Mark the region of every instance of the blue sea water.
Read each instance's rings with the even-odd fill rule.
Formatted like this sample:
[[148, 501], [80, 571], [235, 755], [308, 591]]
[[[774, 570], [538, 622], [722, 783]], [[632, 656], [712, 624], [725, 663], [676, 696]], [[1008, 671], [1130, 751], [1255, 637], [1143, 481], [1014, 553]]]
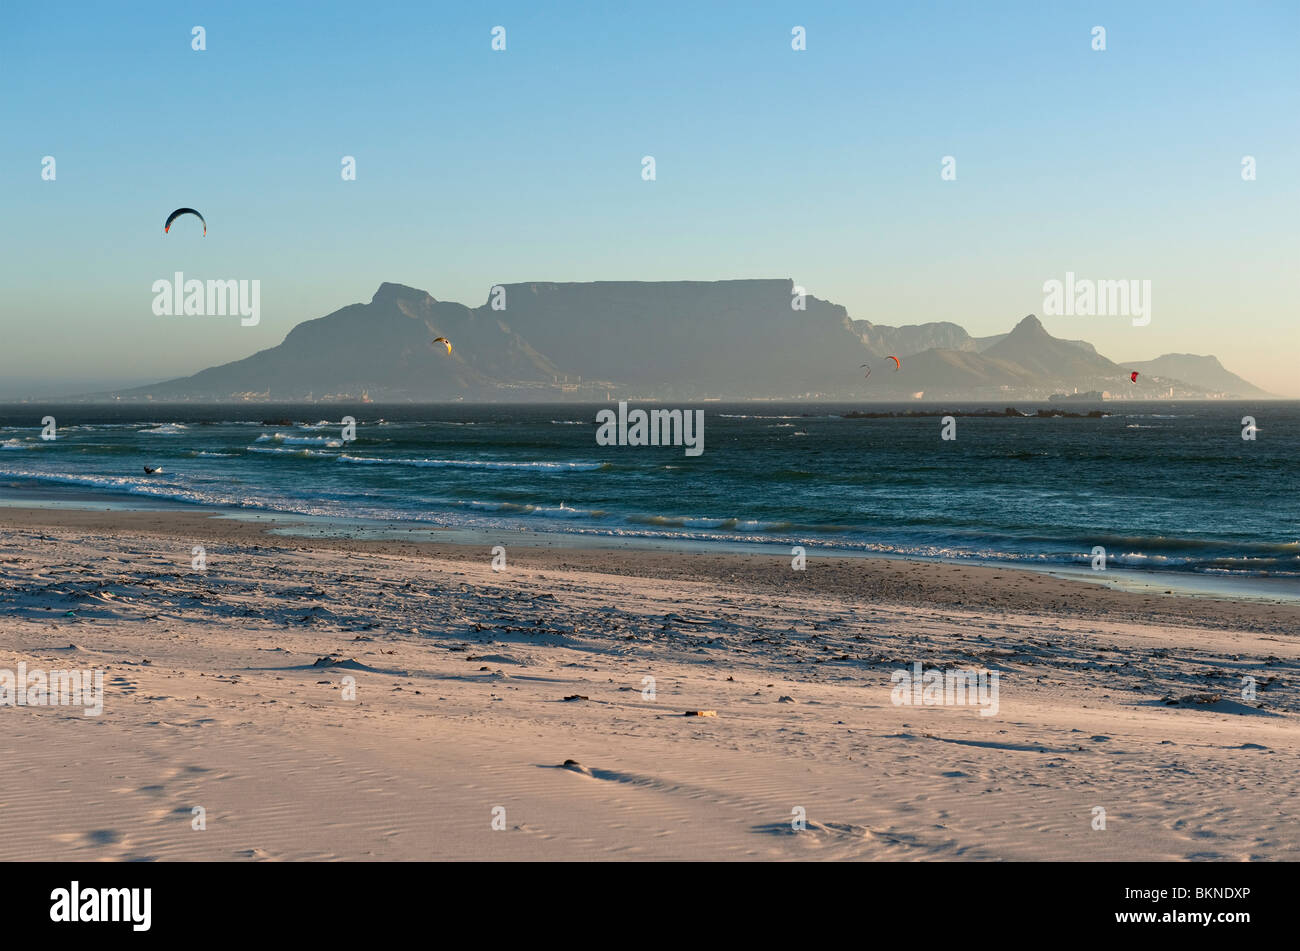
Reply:
[[[955, 441], [942, 441], [939, 417], [852, 419], [841, 415], [853, 409], [916, 411], [918, 406], [698, 403], [705, 414], [704, 453], [692, 458], [679, 447], [598, 446], [595, 419], [601, 405], [271, 406], [28, 404], [0, 406], [0, 494], [111, 498], [466, 529], [507, 530], [687, 543], [765, 543], [913, 557], [1087, 567], [1095, 545], [1107, 549], [1110, 567], [1241, 576], [1300, 578], [1300, 402], [1099, 404], [1105, 418], [958, 417]], [[356, 417], [356, 440], [342, 443], [343, 415]], [[57, 439], [41, 439], [41, 417], [56, 417]], [[1242, 440], [1242, 416], [1257, 420], [1257, 439]], [[1093, 406], [1055, 404], [1051, 407], [1086, 413]], [[953, 405], [954, 411], [1003, 408]], [[145, 464], [163, 471], [146, 477]]]

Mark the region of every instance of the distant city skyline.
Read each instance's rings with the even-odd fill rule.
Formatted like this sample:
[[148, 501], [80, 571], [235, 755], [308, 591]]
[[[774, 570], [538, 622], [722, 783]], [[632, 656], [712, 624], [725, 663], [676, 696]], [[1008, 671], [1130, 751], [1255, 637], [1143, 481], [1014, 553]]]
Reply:
[[[14, 7], [0, 14], [5, 136], [0, 144], [1, 390], [167, 380], [277, 345], [294, 325], [371, 297], [381, 281], [399, 282], [472, 307], [484, 303], [492, 285], [536, 281], [791, 279], [812, 295], [846, 306], [851, 317], [889, 326], [951, 320], [976, 336], [1000, 333], [1034, 312], [1053, 336], [1088, 340], [1113, 361], [1149, 360], [1165, 353], [1214, 354], [1231, 371], [1280, 396], [1300, 397], [1294, 296], [1299, 220], [1300, 7], [1100, 3], [1070, 11], [1017, 3], [988, 7], [757, 3], [617, 9], [501, 4], [487, 12], [417, 3], [375, 6], [279, 4]], [[155, 316], [151, 285], [180, 271], [197, 279], [260, 280], [261, 320]], [[1087, 281], [1150, 281], [1149, 324], [1120, 317], [1046, 314], [1044, 285], [1070, 274]], [[209, 233], [184, 218], [164, 237], [165, 215], [183, 205], [203, 211]], [[206, 50], [192, 50], [193, 27], [203, 26]], [[493, 27], [504, 26], [505, 50], [492, 50]], [[795, 26], [805, 29], [807, 49], [791, 49]], [[355, 158], [356, 180], [341, 177], [345, 155]], [[1094, 49], [1093, 27], [1105, 28], [1105, 50]], [[654, 157], [655, 180], [643, 179], [644, 157]], [[54, 158], [54, 180], [42, 179], [45, 157]]]

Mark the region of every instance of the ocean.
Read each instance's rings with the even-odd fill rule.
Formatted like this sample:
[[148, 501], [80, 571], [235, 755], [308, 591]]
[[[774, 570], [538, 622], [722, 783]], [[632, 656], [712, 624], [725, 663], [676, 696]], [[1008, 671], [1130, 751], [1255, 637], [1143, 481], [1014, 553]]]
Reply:
[[[0, 494], [11, 500], [92, 498], [126, 506], [172, 504], [370, 523], [486, 531], [528, 530], [578, 538], [644, 539], [671, 544], [802, 546], [815, 551], [1087, 568], [1101, 546], [1111, 569], [1300, 579], [1300, 500], [1295, 473], [1300, 454], [1300, 402], [1107, 403], [1050, 405], [1079, 414], [1101, 408], [1103, 418], [956, 417], [955, 439], [943, 440], [940, 417], [844, 418], [845, 412], [931, 412], [925, 405], [704, 404], [704, 452], [692, 457], [681, 447], [598, 446], [595, 405], [270, 405], [0, 405]], [[1003, 412], [1003, 405], [952, 405], [948, 410]], [[1257, 439], [1242, 439], [1243, 416], [1255, 417]], [[344, 415], [356, 418], [355, 440], [342, 441]], [[45, 416], [56, 418], [56, 439], [40, 438]]]

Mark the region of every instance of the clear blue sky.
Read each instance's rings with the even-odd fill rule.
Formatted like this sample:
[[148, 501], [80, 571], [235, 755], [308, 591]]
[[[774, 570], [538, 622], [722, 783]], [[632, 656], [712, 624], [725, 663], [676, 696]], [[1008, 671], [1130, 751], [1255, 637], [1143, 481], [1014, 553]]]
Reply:
[[[891, 324], [954, 319], [975, 335], [1003, 332], [1025, 313], [1042, 313], [1042, 282], [1065, 276], [1151, 279], [1154, 315], [1146, 328], [1117, 317], [1043, 317], [1052, 334], [1090, 340], [1112, 359], [1146, 359], [1165, 352], [1215, 353], [1231, 369], [1276, 392], [1300, 397], [1297, 279], [1300, 261], [1300, 3], [863, 3], [441, 4], [425, 3], [8, 3], [0, 15], [0, 379], [160, 380], [276, 344], [294, 324], [369, 297], [384, 279], [423, 287], [439, 298], [481, 304], [493, 283], [534, 280], [648, 280], [789, 277], [858, 317]], [[263, 323], [154, 317], [150, 284], [180, 269], [189, 277], [261, 279]], [[210, 232], [160, 230], [167, 211], [186, 204], [204, 211]], [[1241, 181], [1241, 156], [1256, 156], [1258, 180]], [[340, 180], [341, 156], [356, 156], [357, 181]], [[658, 181], [641, 181], [641, 156], [656, 157]], [[956, 156], [957, 181], [940, 181], [942, 156]], [[807, 51], [791, 51], [792, 26], [807, 27]], [[494, 25], [506, 26], [507, 51], [489, 49]], [[57, 181], [41, 181], [41, 158], [56, 157]], [[207, 51], [191, 50], [192, 26], [206, 27]], [[1107, 28], [1107, 51], [1091, 50], [1093, 26]]]

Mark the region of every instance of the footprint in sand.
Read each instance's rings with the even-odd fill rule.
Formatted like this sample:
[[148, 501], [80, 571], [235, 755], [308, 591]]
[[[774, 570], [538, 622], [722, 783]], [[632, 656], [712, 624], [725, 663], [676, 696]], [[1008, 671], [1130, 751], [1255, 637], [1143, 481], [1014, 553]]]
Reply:
[[99, 846], [114, 845], [123, 841], [125, 837], [123, 833], [117, 830], [109, 829], [101, 829], [88, 831], [84, 837], [86, 846]]
[[772, 823], [755, 827], [754, 831], [776, 834], [796, 834], [811, 833], [817, 838], [838, 837], [869, 838], [875, 835], [866, 827], [849, 823], [823, 822], [807, 819], [805, 829], [795, 829], [790, 822]]

